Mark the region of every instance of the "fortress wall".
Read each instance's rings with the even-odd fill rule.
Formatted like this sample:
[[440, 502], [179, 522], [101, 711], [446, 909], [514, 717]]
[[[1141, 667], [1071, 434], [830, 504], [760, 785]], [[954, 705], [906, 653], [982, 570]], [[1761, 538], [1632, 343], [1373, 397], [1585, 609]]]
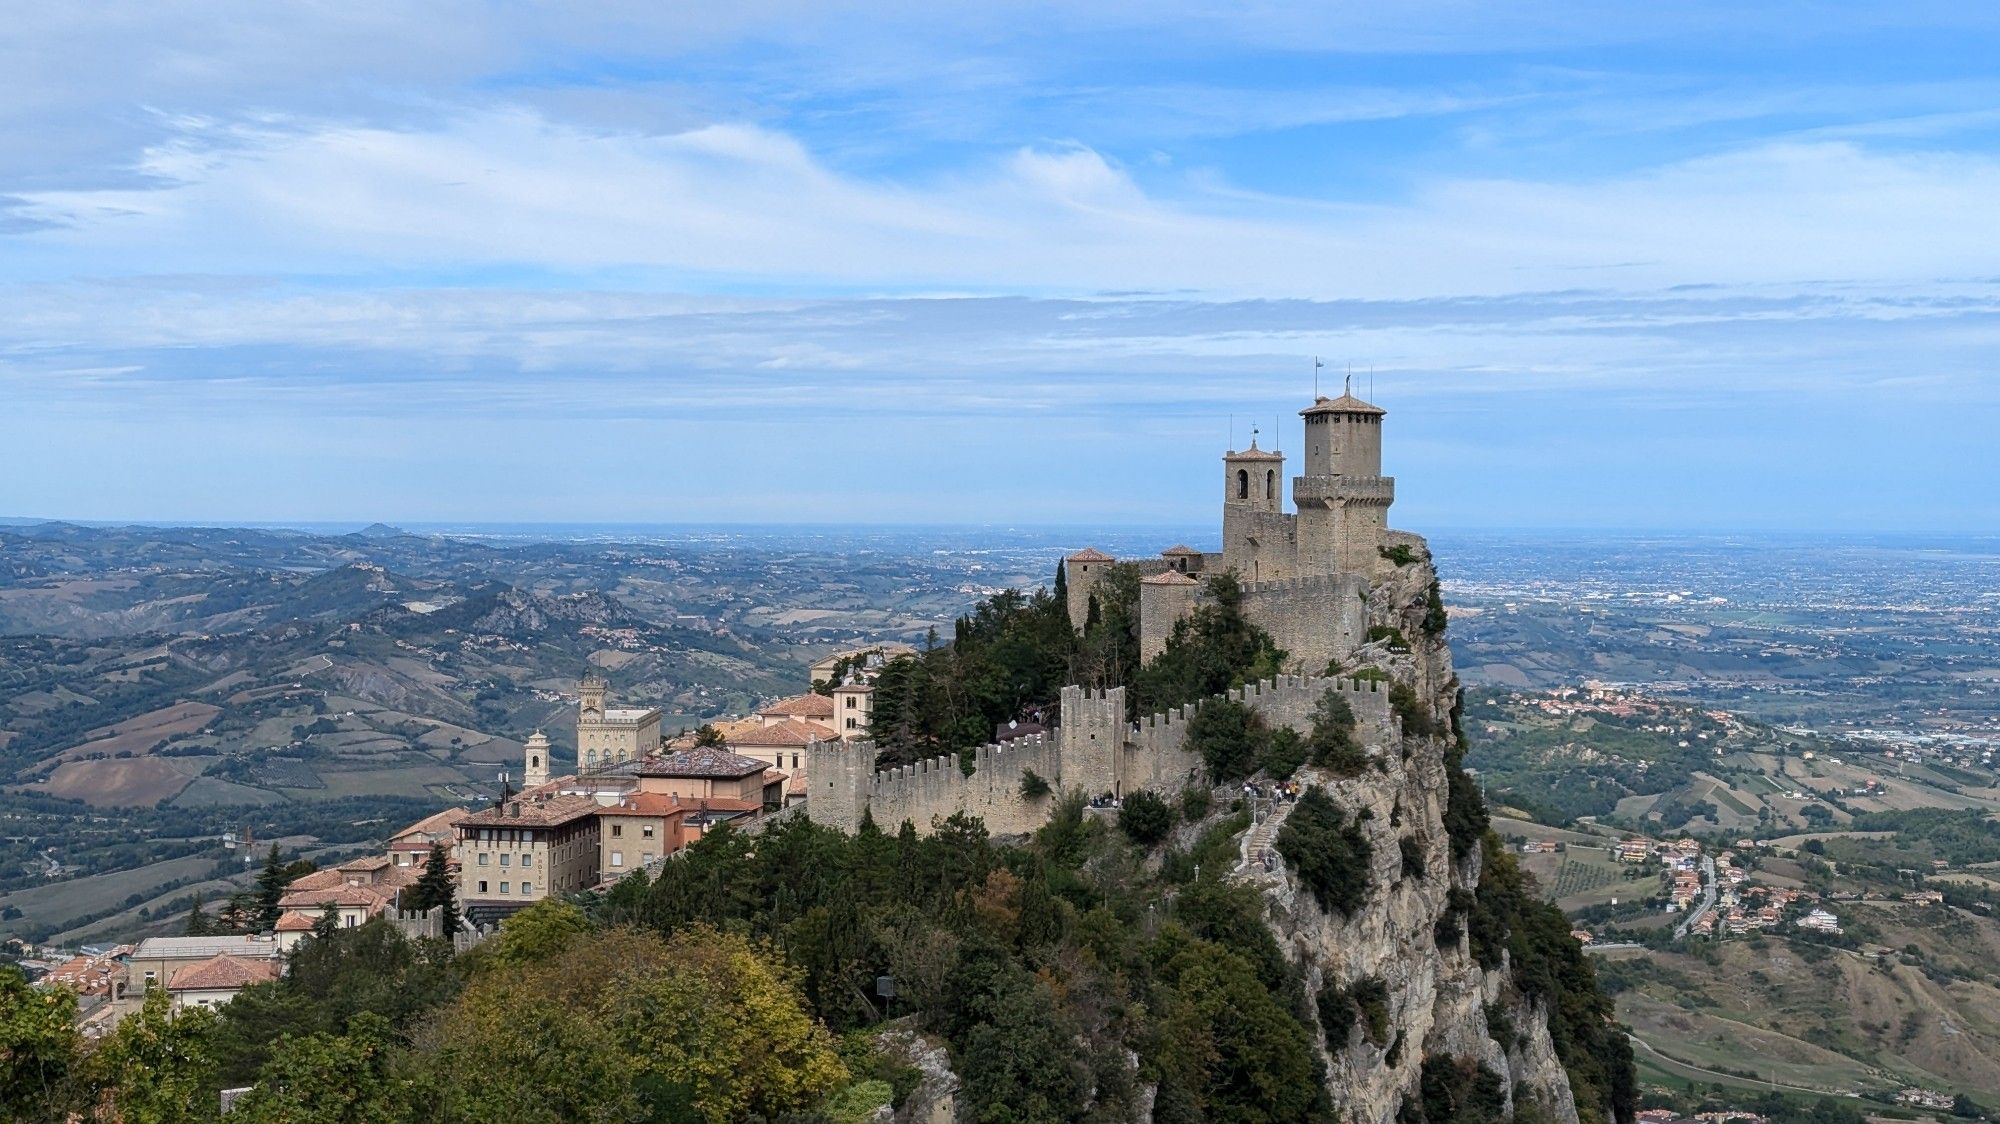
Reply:
[[[1187, 744], [1187, 729], [1199, 705], [1179, 707], [1127, 723], [1123, 688], [1095, 691], [1072, 686], [1062, 692], [1063, 725], [1055, 736], [1033, 736], [974, 750], [974, 773], [966, 776], [955, 757], [940, 756], [908, 766], [876, 771], [872, 767], [876, 749], [872, 743], [818, 743], [810, 747], [812, 785], [804, 813], [815, 822], [853, 832], [866, 810], [884, 832], [895, 832], [905, 820], [924, 833], [937, 820], [960, 812], [981, 818], [994, 834], [1024, 834], [1043, 824], [1050, 798], [1027, 799], [1020, 788], [1030, 768], [1053, 787], [1095, 795], [1150, 790], [1171, 796], [1200, 779], [1202, 763]], [[1246, 705], [1271, 725], [1309, 730], [1313, 709], [1327, 690], [1338, 691], [1350, 701], [1365, 745], [1387, 747], [1399, 736], [1383, 683], [1308, 676], [1286, 676], [1237, 689], [1223, 696]]]
[[1244, 585], [1244, 613], [1247, 619], [1265, 630], [1290, 657], [1290, 665], [1307, 674], [1322, 673], [1332, 659], [1343, 657], [1366, 641], [1367, 607], [1363, 598], [1369, 585], [1366, 575], [1344, 573], [1295, 578], [1278, 582], [1263, 582]]
[[[1246, 705], [1271, 727], [1288, 726], [1304, 733], [1310, 729], [1313, 711], [1328, 689], [1346, 696], [1356, 716], [1359, 736], [1366, 746], [1386, 746], [1399, 737], [1382, 683], [1313, 676], [1284, 676], [1239, 688], [1221, 697]], [[1197, 707], [1183, 707], [1143, 718], [1132, 726], [1121, 769], [1121, 793], [1142, 788], [1174, 793], [1201, 775], [1202, 765], [1199, 755], [1187, 747], [1187, 728]]]
[[1216, 563], [1204, 562], [1204, 572], [1212, 573], [1234, 568], [1241, 581], [1248, 583], [1289, 578], [1299, 572], [1296, 516], [1277, 512], [1264, 512], [1234, 505], [1225, 506], [1223, 521], [1224, 556]]

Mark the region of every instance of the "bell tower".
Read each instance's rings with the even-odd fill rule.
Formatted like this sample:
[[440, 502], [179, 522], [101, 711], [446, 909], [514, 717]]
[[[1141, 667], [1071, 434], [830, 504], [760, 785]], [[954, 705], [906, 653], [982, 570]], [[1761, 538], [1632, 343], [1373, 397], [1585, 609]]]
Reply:
[[1241, 580], [1251, 583], [1288, 577], [1290, 545], [1282, 511], [1284, 487], [1284, 454], [1260, 449], [1255, 431], [1248, 449], [1241, 451], [1230, 450], [1224, 454], [1223, 568], [1235, 570]]
[[523, 788], [531, 788], [547, 783], [550, 771], [549, 754], [552, 746], [545, 733], [537, 729], [525, 743], [524, 755]]

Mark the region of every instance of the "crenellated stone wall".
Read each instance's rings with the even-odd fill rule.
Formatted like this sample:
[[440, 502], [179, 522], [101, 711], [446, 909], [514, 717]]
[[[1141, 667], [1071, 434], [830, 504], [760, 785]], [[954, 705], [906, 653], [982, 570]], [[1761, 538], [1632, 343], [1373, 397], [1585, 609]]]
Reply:
[[[807, 748], [811, 786], [804, 813], [815, 822], [852, 832], [868, 814], [883, 831], [896, 831], [905, 820], [927, 832], [935, 821], [959, 813], [980, 817], [994, 834], [1024, 834], [1044, 823], [1052, 798], [1023, 796], [1022, 788], [1029, 770], [1055, 787], [1092, 795], [1121, 795], [1143, 789], [1172, 795], [1201, 778], [1201, 760], [1187, 745], [1187, 727], [1201, 703], [1127, 722], [1124, 688], [1097, 691], [1071, 686], [1061, 692], [1062, 723], [1055, 732], [977, 748], [969, 775], [954, 757], [940, 756], [910, 766], [874, 770], [876, 746], [868, 741], [815, 743]], [[1381, 682], [1308, 676], [1285, 676], [1246, 686], [1205, 701], [1232, 699], [1250, 708], [1269, 724], [1308, 731], [1313, 709], [1328, 690], [1345, 695], [1356, 715], [1358, 735], [1371, 752], [1384, 752], [1402, 736]]]

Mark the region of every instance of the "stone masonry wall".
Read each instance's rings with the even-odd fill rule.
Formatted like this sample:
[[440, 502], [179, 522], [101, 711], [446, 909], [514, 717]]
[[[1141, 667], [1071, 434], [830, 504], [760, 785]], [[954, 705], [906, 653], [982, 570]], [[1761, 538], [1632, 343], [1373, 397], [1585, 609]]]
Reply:
[[[1186, 745], [1187, 725], [1198, 707], [1189, 705], [1127, 723], [1123, 688], [1097, 692], [1071, 686], [1062, 693], [1063, 724], [1054, 736], [1037, 736], [976, 749], [973, 772], [968, 776], [954, 757], [942, 756], [910, 766], [878, 771], [871, 768], [877, 751], [872, 741], [809, 745], [811, 788], [804, 812], [812, 821], [854, 832], [867, 812], [883, 831], [894, 831], [906, 820], [920, 831], [930, 831], [933, 821], [961, 813], [980, 817], [994, 834], [1024, 834], [1045, 822], [1052, 797], [1026, 798], [1020, 788], [1029, 769], [1053, 786], [1095, 795], [1150, 789], [1170, 796], [1200, 778], [1201, 761]], [[1245, 704], [1271, 725], [1308, 730], [1313, 708], [1328, 689], [1346, 695], [1356, 715], [1359, 737], [1371, 749], [1395, 744], [1401, 736], [1381, 682], [1287, 675], [1241, 688], [1222, 696]]]

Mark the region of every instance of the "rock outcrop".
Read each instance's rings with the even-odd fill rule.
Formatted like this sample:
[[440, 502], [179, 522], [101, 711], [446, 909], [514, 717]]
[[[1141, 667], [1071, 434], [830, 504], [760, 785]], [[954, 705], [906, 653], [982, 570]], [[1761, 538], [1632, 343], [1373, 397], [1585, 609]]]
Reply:
[[[1457, 688], [1428, 552], [1416, 535], [1397, 535], [1404, 564], [1391, 565], [1371, 584], [1368, 606], [1372, 640], [1342, 664], [1346, 672], [1371, 667], [1387, 673], [1396, 689], [1398, 730], [1368, 750], [1382, 765], [1349, 777], [1307, 767], [1297, 779], [1321, 787], [1348, 816], [1356, 818], [1370, 845], [1369, 891], [1363, 903], [1346, 915], [1322, 907], [1281, 860], [1246, 861], [1244, 875], [1264, 890], [1267, 922], [1314, 992], [1367, 996], [1376, 1022], [1359, 1017], [1321, 1040], [1329, 1086], [1342, 1118], [1355, 1124], [1390, 1124], [1408, 1098], [1417, 1098], [1426, 1057], [1485, 1066], [1497, 1079], [1512, 1112], [1518, 1097], [1533, 1098], [1538, 1119], [1574, 1124], [1580, 1115], [1542, 1010], [1521, 997], [1504, 963], [1490, 971], [1474, 959], [1465, 918], [1480, 880], [1482, 812], [1459, 808], [1457, 844], [1452, 838], [1452, 776], [1458, 769], [1450, 724]], [[1386, 1033], [1373, 1036], [1386, 1003]], [[1472, 796], [1469, 783], [1461, 779], [1461, 802]]]

